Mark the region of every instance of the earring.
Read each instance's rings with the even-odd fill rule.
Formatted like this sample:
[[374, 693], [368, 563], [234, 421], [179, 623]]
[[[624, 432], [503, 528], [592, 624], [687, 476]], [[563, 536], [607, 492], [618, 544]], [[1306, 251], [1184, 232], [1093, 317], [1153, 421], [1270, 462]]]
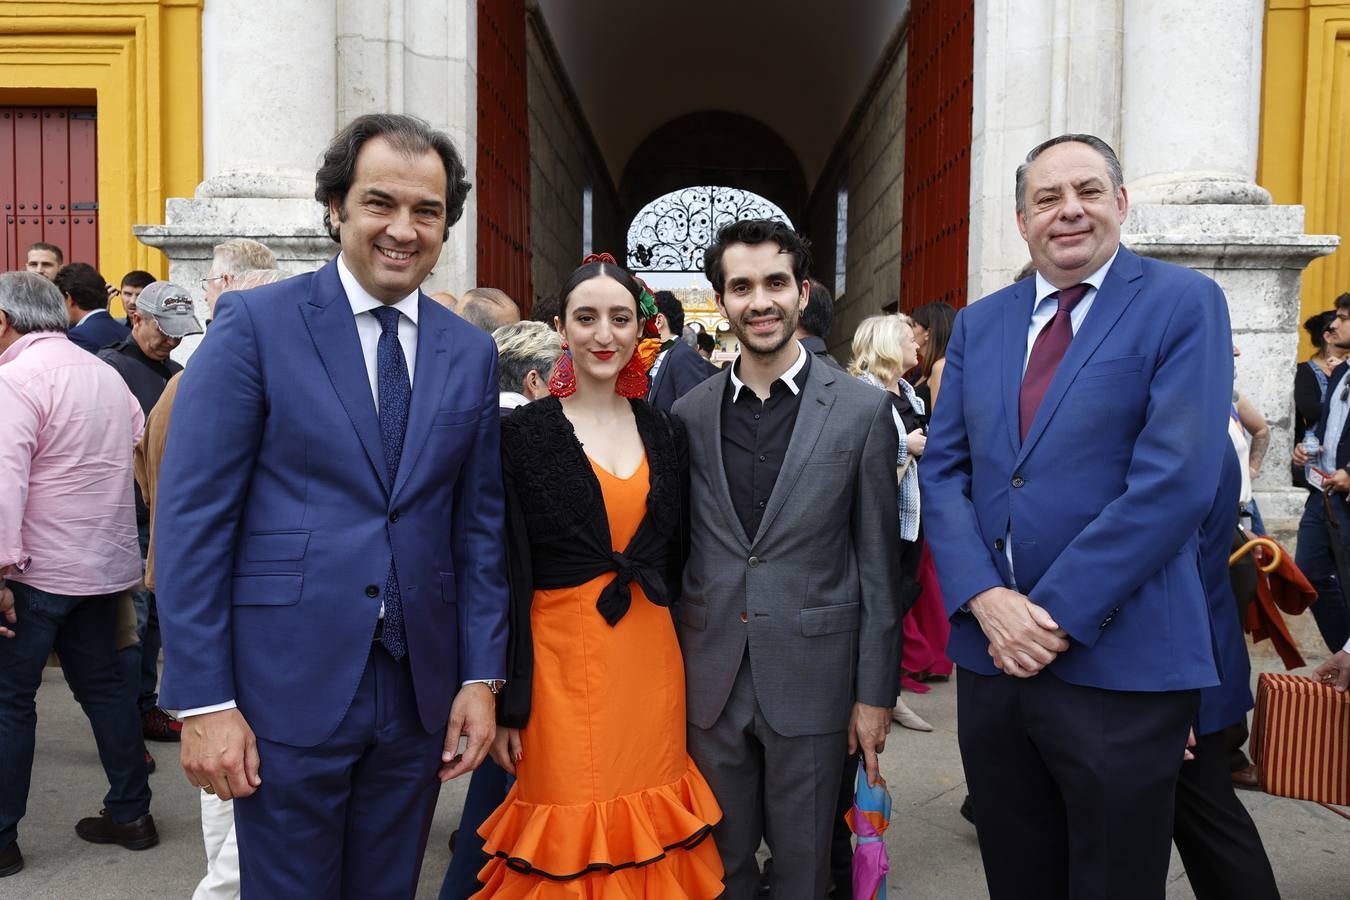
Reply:
[[617, 394], [629, 399], [642, 399], [646, 397], [649, 385], [647, 373], [636, 347], [629, 361], [620, 372], [616, 381], [615, 390]]
[[571, 354], [565, 350], [563, 354], [556, 363], [548, 381], [548, 387], [550, 394], [559, 398], [570, 396], [576, 391], [576, 379]]

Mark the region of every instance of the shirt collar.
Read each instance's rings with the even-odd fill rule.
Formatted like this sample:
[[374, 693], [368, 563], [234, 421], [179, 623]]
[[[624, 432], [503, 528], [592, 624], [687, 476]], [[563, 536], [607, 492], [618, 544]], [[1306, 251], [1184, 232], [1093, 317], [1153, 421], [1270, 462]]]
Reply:
[[[1118, 255], [1119, 249], [1119, 244], [1116, 250], [1104, 265], [1078, 283], [1090, 285], [1094, 290], [1099, 290], [1111, 266]], [[1052, 294], [1060, 290], [1045, 279], [1038, 270], [1035, 276], [1035, 300], [1033, 309]]]
[[529, 398], [518, 392], [503, 391], [499, 393], [499, 408], [514, 409], [525, 405], [530, 402]]
[[337, 260], [338, 274], [354, 316], [384, 306], [391, 305], [410, 320], [415, 327], [418, 321], [418, 301], [420, 290], [415, 290], [407, 296], [393, 304], [387, 304], [375, 298], [364, 289], [347, 267], [341, 252]]
[[[795, 362], [781, 375], [775, 380], [783, 382], [794, 395], [799, 394], [802, 388], [798, 383], [798, 376], [806, 365], [808, 361], [808, 352], [798, 341], [799, 354]], [[731, 399], [733, 403], [737, 402], [744, 384], [738, 376], [739, 357], [730, 369], [730, 382], [732, 386], [732, 394]]]
[[99, 313], [110, 314], [107, 309], [101, 308], [97, 308], [95, 309], [86, 311], [81, 317], [77, 325], [83, 324], [84, 321], [93, 316]]
[[13, 361], [21, 352], [33, 343], [43, 340], [62, 338], [66, 338], [66, 334], [62, 332], [50, 331], [32, 332], [21, 336], [2, 353], [0, 353], [0, 366]]

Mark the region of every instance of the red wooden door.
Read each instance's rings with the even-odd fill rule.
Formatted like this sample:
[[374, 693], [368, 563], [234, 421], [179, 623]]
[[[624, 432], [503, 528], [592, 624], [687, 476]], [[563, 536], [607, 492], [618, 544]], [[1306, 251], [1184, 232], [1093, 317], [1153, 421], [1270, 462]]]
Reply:
[[0, 204], [4, 211], [4, 237], [0, 245], [0, 270], [7, 271], [25, 268], [27, 248], [34, 242], [45, 241], [61, 248], [66, 262], [79, 261], [98, 267], [98, 220], [96, 118], [93, 107], [0, 107]]
[[526, 17], [524, 0], [478, 0], [478, 150], [476, 182], [478, 219], [477, 284], [504, 290], [527, 312], [532, 305], [529, 184], [530, 168], [527, 93]]
[[968, 268], [971, 123], [973, 108], [973, 66], [974, 0], [912, 0], [909, 33], [902, 235], [901, 310], [908, 311], [930, 301], [944, 301], [958, 308], [965, 306]]

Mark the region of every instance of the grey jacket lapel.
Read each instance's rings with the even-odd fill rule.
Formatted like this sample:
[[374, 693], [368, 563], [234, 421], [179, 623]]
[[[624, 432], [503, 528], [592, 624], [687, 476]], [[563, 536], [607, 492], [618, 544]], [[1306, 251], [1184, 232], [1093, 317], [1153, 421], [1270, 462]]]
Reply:
[[782, 467], [776, 480], [753, 544], [757, 544], [766, 534], [791, 493], [822, 432], [835, 398], [833, 386], [837, 374], [827, 366], [811, 361], [796, 420]]

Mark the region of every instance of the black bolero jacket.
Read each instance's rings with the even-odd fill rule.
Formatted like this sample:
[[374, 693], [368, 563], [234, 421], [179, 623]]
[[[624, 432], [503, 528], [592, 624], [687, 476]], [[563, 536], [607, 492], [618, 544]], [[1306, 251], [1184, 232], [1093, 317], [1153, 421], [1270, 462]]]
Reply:
[[650, 483], [647, 512], [626, 549], [614, 553], [600, 484], [557, 398], [550, 397], [521, 406], [503, 420], [501, 440], [507, 516], [508, 568], [510, 586], [509, 635], [506, 685], [497, 701], [498, 724], [522, 729], [529, 719], [534, 653], [529, 614], [534, 590], [574, 587], [612, 570], [616, 574], [597, 599], [597, 612], [612, 626], [624, 616], [631, 602], [630, 582], [637, 581], [650, 601], [667, 607], [678, 599], [687, 535], [687, 439], [681, 422], [640, 400], [630, 400], [647, 459]]

